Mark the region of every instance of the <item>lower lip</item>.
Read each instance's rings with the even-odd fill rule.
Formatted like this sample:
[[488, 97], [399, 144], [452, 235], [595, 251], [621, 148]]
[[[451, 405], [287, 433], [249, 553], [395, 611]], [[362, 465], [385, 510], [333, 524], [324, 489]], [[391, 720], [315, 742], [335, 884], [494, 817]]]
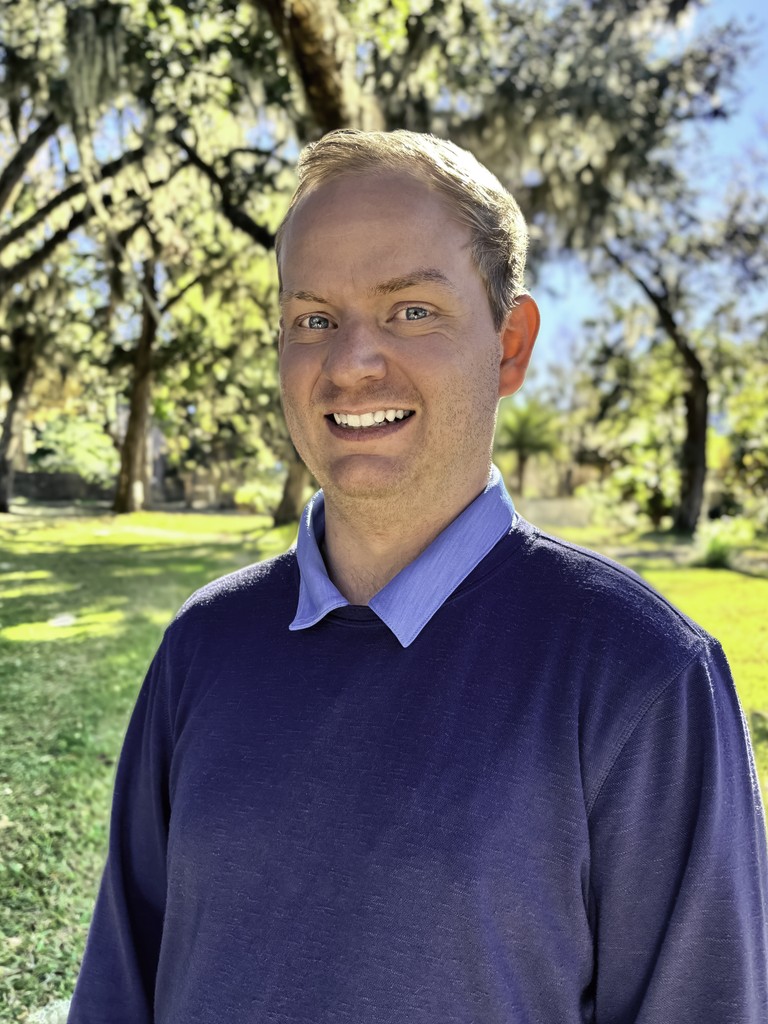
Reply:
[[357, 443], [386, 438], [402, 431], [416, 417], [412, 415], [404, 419], [387, 422], [375, 427], [361, 428], [353, 428], [340, 426], [334, 420], [326, 418], [330, 432], [334, 436], [349, 442]]

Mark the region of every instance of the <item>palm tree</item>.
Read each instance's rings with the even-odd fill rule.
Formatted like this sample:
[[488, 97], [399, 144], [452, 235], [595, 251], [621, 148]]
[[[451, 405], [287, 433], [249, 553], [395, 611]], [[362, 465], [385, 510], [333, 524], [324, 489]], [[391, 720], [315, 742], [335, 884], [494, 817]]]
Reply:
[[557, 413], [535, 396], [521, 403], [501, 404], [496, 433], [495, 446], [497, 451], [513, 451], [517, 457], [517, 494], [522, 497], [524, 490], [525, 470], [530, 457], [541, 454], [554, 454], [559, 444]]

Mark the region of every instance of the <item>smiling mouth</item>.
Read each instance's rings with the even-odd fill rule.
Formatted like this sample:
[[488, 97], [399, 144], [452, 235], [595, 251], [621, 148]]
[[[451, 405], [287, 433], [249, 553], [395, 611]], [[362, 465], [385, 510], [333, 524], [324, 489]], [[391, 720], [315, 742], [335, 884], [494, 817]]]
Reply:
[[330, 413], [326, 418], [332, 421], [337, 425], [344, 428], [355, 430], [370, 429], [408, 418], [413, 415], [414, 410], [408, 410], [391, 408], [362, 414]]

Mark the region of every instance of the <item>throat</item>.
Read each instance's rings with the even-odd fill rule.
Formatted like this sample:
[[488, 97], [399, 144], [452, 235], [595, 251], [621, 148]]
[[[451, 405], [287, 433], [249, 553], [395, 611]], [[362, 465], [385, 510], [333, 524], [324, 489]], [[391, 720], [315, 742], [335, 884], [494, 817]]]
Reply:
[[365, 605], [404, 568], [417, 557], [434, 537], [418, 538], [401, 523], [389, 530], [382, 530], [380, 524], [375, 531], [366, 530], [357, 518], [352, 524], [330, 514], [326, 506], [326, 531], [322, 552], [329, 578], [351, 604]]

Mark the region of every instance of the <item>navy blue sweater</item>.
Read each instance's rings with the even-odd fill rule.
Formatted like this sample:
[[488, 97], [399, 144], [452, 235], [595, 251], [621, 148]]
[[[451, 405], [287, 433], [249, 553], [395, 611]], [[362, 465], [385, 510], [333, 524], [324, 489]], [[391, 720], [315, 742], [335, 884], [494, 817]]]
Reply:
[[300, 584], [293, 552], [230, 575], [195, 594], [169, 628], [138, 699], [118, 768], [107, 866], [69, 1019], [72, 1024], [697, 1024], [767, 1024], [766, 829], [746, 729], [724, 656], [716, 642], [627, 570], [518, 523], [483, 560], [406, 650], [367, 607], [341, 608], [307, 631], [289, 632]]

